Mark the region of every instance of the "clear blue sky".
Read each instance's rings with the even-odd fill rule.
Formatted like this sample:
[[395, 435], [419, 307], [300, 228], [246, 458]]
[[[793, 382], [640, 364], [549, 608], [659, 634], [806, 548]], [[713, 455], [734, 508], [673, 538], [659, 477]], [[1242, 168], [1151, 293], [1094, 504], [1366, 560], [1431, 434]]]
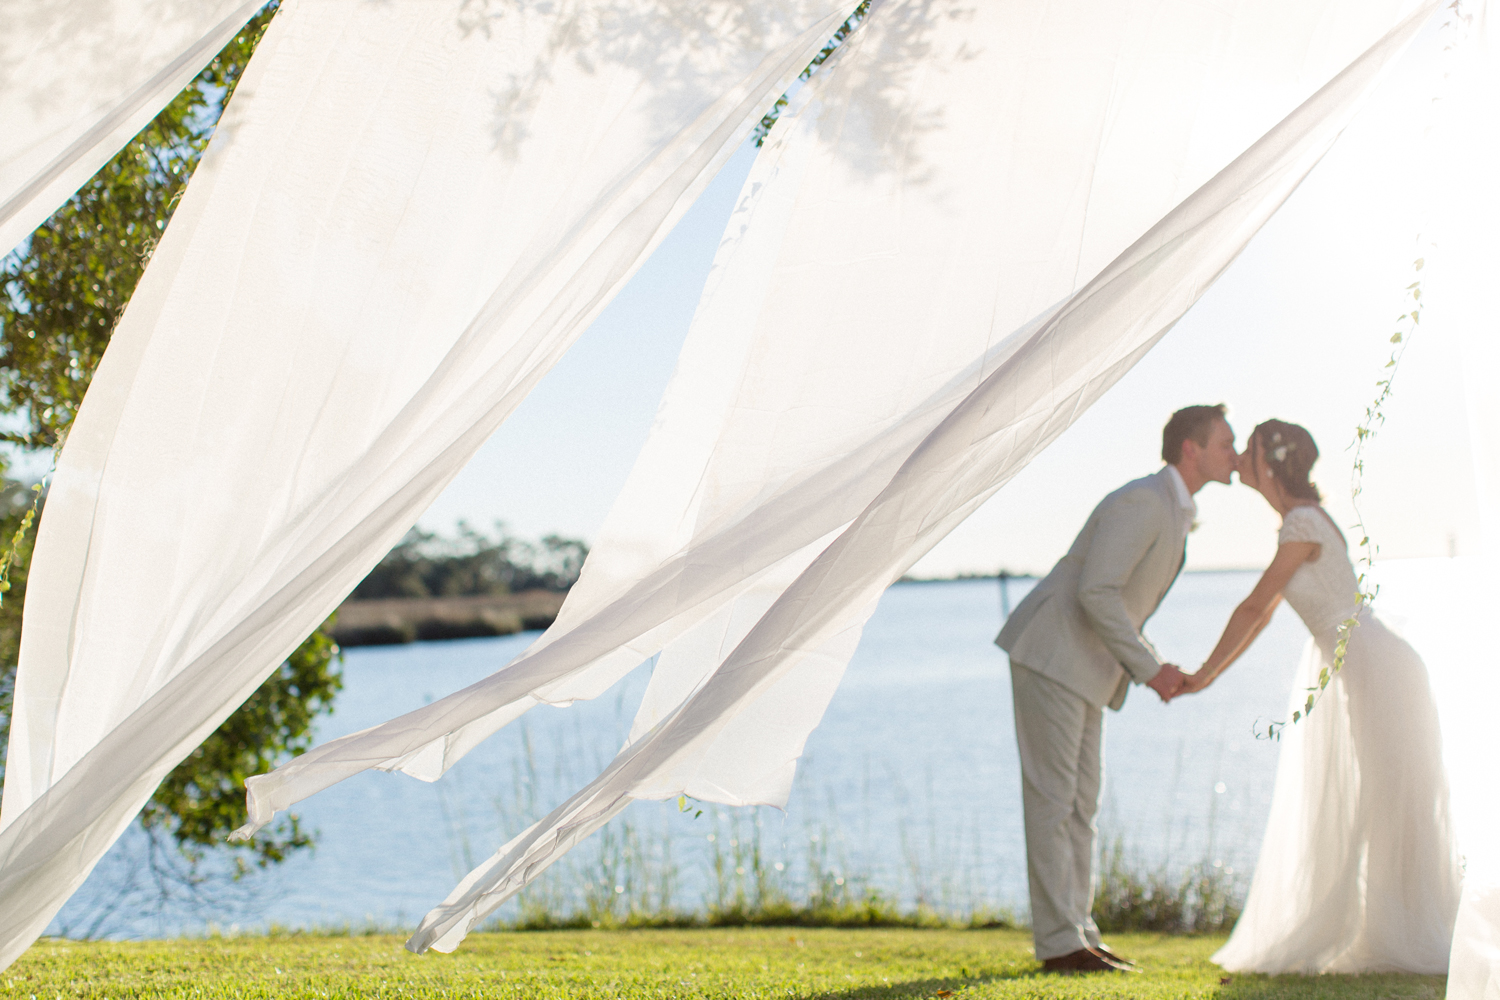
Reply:
[[[1239, 434], [1271, 415], [1308, 425], [1326, 456], [1315, 471], [1337, 519], [1350, 523], [1348, 443], [1382, 370], [1428, 210], [1431, 171], [1424, 134], [1441, 39], [1429, 30], [1329, 156], [1231, 269], [1152, 353], [1036, 462], [917, 566], [919, 575], [1045, 569], [1062, 553], [1096, 501], [1116, 485], [1159, 468], [1159, 428], [1173, 409], [1191, 403], [1226, 401]], [[524, 536], [556, 532], [592, 540], [646, 435], [692, 316], [723, 227], [756, 151], [748, 146], [737, 154], [639, 273], [426, 514], [422, 526], [447, 531], [461, 517], [480, 527], [499, 519]], [[1387, 426], [1370, 450], [1364, 514], [1385, 556], [1427, 556], [1470, 551], [1477, 545], [1465, 415], [1454, 330], [1426, 323], [1405, 358]], [[1273, 550], [1277, 517], [1247, 488], [1210, 485], [1199, 495], [1201, 527], [1190, 544], [1190, 568], [1263, 566]], [[1429, 275], [1442, 266], [1441, 250], [1427, 250]]]

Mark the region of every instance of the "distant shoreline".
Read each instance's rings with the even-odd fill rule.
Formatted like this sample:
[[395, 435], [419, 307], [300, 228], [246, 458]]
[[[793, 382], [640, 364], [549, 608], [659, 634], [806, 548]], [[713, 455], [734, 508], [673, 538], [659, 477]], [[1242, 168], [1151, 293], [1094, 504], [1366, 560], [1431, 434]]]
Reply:
[[566, 594], [553, 591], [532, 590], [512, 594], [348, 600], [340, 607], [332, 636], [339, 645], [346, 647], [397, 645], [423, 641], [501, 636], [548, 628], [556, 618]]
[[[503, 636], [548, 628], [554, 621], [567, 594], [553, 591], [533, 590], [513, 594], [347, 600], [340, 608], [332, 636], [340, 646], [352, 648], [455, 639]], [[991, 574], [963, 574], [947, 577], [903, 577], [893, 585], [914, 585], [1001, 580], [1002, 574]], [[1253, 573], [1259, 569], [1196, 569], [1183, 572], [1193, 574]], [[1038, 574], [1005, 571], [1002, 577], [1008, 581], [1036, 581]]]
[[[1001, 571], [1000, 573], [984, 574], [962, 574], [944, 577], [918, 577], [904, 576], [897, 580], [895, 585], [961, 582], [981, 580], [995, 581], [1004, 578], [1008, 580], [1037, 580], [1044, 574], [1029, 572], [1017, 572]], [[1183, 573], [1197, 575], [1259, 573], [1263, 571], [1265, 567], [1241, 567], [1237, 568], [1201, 568], [1184, 570]]]

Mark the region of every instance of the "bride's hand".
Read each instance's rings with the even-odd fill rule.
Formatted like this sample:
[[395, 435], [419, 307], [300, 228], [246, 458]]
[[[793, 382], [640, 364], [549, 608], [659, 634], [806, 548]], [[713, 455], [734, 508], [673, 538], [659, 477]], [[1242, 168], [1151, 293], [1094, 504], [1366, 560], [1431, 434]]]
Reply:
[[1182, 684], [1181, 693], [1197, 693], [1208, 687], [1213, 678], [1204, 670], [1200, 668], [1197, 672], [1185, 675]]

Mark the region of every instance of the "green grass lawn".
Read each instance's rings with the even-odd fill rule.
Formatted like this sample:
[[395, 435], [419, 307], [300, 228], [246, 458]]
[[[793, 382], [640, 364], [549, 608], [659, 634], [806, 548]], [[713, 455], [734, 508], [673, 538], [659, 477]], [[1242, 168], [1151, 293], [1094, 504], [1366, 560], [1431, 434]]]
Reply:
[[278, 936], [135, 943], [40, 942], [0, 976], [0, 997], [45, 1000], [61, 997], [324, 997], [811, 998], [1011, 998], [1015, 997], [1436, 998], [1443, 996], [1444, 978], [1419, 976], [1227, 977], [1207, 960], [1223, 938], [1115, 935], [1110, 945], [1145, 968], [1145, 973], [1065, 978], [1039, 975], [1027, 932], [1004, 930], [815, 929], [759, 928], [475, 934], [454, 955], [410, 955], [399, 937]]

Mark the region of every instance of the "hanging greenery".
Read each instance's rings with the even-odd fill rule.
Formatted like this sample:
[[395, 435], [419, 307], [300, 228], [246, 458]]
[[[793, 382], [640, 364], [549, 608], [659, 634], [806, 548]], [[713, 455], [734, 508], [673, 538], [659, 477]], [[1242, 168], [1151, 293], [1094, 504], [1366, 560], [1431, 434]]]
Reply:
[[[1355, 515], [1354, 528], [1358, 536], [1356, 566], [1357, 574], [1357, 601], [1350, 613], [1338, 626], [1333, 662], [1321, 668], [1315, 685], [1308, 688], [1306, 701], [1301, 709], [1292, 711], [1291, 722], [1295, 723], [1311, 712], [1331, 681], [1343, 669], [1350, 640], [1365, 610], [1371, 606], [1380, 589], [1371, 579], [1375, 558], [1380, 548], [1372, 541], [1359, 503], [1364, 490], [1366, 447], [1386, 422], [1385, 405], [1391, 396], [1402, 358], [1419, 326], [1422, 307], [1422, 280], [1420, 274], [1425, 265], [1425, 257], [1418, 257], [1413, 261], [1412, 270], [1417, 277], [1405, 289], [1405, 310], [1396, 320], [1397, 329], [1390, 335], [1391, 352], [1383, 370], [1383, 377], [1376, 382], [1377, 395], [1366, 408], [1351, 445], [1354, 453], [1351, 482], [1351, 500]], [[1277, 739], [1285, 723], [1271, 723], [1268, 734]]]
[[[1391, 349], [1381, 377], [1375, 384], [1377, 392], [1356, 428], [1352, 447], [1351, 501], [1355, 516], [1353, 527], [1358, 537], [1355, 565], [1357, 572], [1357, 598], [1354, 610], [1339, 624], [1332, 663], [1320, 669], [1316, 684], [1307, 688], [1307, 697], [1301, 709], [1292, 711], [1291, 722], [1295, 724], [1311, 712], [1330, 683], [1343, 670], [1350, 641], [1363, 613], [1371, 606], [1379, 592], [1379, 586], [1373, 582], [1372, 573], [1379, 546], [1372, 541], [1360, 506], [1366, 462], [1366, 448], [1386, 422], [1385, 405], [1391, 396], [1404, 353], [1418, 330], [1423, 309], [1423, 272], [1426, 262], [1425, 254], [1414, 259], [1411, 266], [1413, 280], [1404, 289], [1404, 310], [1396, 319], [1389, 341]], [[1446, 58], [1466, 41], [1473, 19], [1461, 0], [1454, 0], [1449, 4], [1442, 30], [1447, 37], [1443, 49]], [[1287, 723], [1275, 722], [1268, 725], [1266, 737], [1276, 739]], [[1443, 73], [1441, 86], [1445, 89], [1452, 76], [1451, 58]], [[1419, 248], [1424, 244], [1420, 234], [1416, 241]]]

